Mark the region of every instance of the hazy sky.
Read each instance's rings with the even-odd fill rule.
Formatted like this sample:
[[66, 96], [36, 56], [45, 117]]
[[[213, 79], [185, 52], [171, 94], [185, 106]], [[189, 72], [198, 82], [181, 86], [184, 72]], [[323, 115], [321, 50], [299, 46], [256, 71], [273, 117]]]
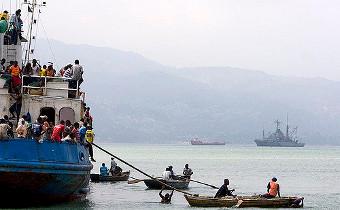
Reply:
[[[50, 39], [60, 40], [67, 43], [85, 43], [90, 45], [105, 46], [123, 50], [133, 51], [166, 65], [179, 66], [229, 66], [260, 70], [273, 74], [305, 76], [317, 76], [340, 80], [340, 0], [334, 0], [94, 0], [47, 0], [48, 7], [43, 9], [42, 22]], [[1, 6], [8, 7], [9, 0], [1, 0]], [[12, 10], [16, 1], [12, 0]], [[40, 33], [40, 37], [45, 37], [44, 33]]]

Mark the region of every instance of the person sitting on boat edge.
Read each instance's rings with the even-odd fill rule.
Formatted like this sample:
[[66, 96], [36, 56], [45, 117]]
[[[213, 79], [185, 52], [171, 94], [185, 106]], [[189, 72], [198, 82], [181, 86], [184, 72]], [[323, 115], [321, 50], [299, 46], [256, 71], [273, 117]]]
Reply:
[[159, 195], [161, 198], [161, 203], [168, 204], [172, 203], [171, 202], [171, 199], [173, 195], [174, 190], [171, 190], [173, 191], [169, 194], [170, 193], [166, 193], [163, 197], [162, 193], [165, 188], [165, 187], [163, 184], [161, 191], [160, 190]]
[[163, 171], [162, 178], [165, 180], [170, 180], [171, 179], [170, 176], [171, 178], [171, 173], [168, 167], [167, 167], [164, 172]]
[[102, 166], [100, 168], [100, 175], [105, 176], [109, 175], [107, 167], [106, 168], [105, 163], [102, 163]]
[[94, 158], [93, 157], [93, 151], [92, 142], [93, 144], [95, 134], [92, 127], [91, 126], [87, 126], [86, 133], [85, 132], [86, 143], [86, 147], [88, 147], [89, 152], [91, 159], [91, 161], [96, 162]]
[[193, 173], [191, 167], [190, 169], [188, 164], [185, 164], [185, 166], [183, 170], [184, 179], [185, 178], [191, 179], [190, 178]]
[[218, 198], [226, 196], [234, 196], [234, 197], [237, 195], [233, 195], [232, 192], [236, 190], [235, 189], [229, 190], [228, 187], [229, 183], [229, 179], [224, 179], [224, 183], [219, 189], [214, 197], [214, 198]]
[[275, 198], [278, 194], [278, 197], [282, 197], [280, 195], [280, 191], [279, 184], [277, 182], [277, 178], [273, 177], [271, 181], [268, 183], [267, 188], [267, 193], [263, 195], [262, 196], [262, 197], [269, 198]]

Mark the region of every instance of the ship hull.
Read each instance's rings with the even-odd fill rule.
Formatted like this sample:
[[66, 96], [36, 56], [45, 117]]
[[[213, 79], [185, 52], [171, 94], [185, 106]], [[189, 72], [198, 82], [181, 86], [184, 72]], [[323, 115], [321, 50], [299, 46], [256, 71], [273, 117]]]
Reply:
[[[65, 142], [61, 143], [56, 143], [44, 141], [43, 143], [38, 143], [33, 140], [20, 140], [0, 141], [0, 186], [1, 190], [0, 195], [3, 201], [10, 201], [0, 203], [1, 206], [19, 207], [31, 205], [52, 204], [75, 200], [84, 199], [89, 189], [90, 172], [92, 165], [88, 159], [88, 153], [84, 146], [77, 144], [73, 144]], [[20, 198], [20, 202], [15, 203], [11, 202], [15, 198]]]
[[225, 145], [225, 142], [205, 142], [192, 140], [191, 142], [190, 140], [191, 145]]
[[256, 142], [257, 146], [264, 147], [304, 147], [305, 144], [304, 143], [300, 143], [285, 141], [269, 141], [259, 140], [255, 140], [255, 144]]

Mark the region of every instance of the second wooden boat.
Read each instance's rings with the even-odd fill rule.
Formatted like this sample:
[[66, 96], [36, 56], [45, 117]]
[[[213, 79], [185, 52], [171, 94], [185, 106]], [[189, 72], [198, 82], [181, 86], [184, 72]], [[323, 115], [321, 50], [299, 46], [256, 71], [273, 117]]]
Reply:
[[[191, 180], [186, 179], [182, 180], [169, 180], [167, 181], [163, 179], [160, 179], [158, 180], [169, 185], [177, 189], [187, 189], [189, 185], [190, 181]], [[146, 186], [150, 189], [162, 189], [162, 184], [152, 179], [145, 179], [144, 182]], [[167, 186], [166, 189], [168, 189]]]
[[127, 181], [129, 179], [130, 171], [126, 171], [128, 172], [122, 172], [121, 175], [117, 175], [113, 176], [111, 175], [103, 176], [99, 174], [91, 174], [90, 177], [92, 182], [110, 182], [123, 181]]
[[[293, 206], [298, 197], [281, 197], [273, 198], [269, 199], [258, 196], [238, 196], [236, 197], [228, 196], [220, 198], [216, 198], [207, 196], [195, 196], [183, 195], [186, 199], [190, 206], [197, 207], [246, 207], [279, 208], [288, 208]], [[295, 205], [294, 208], [303, 206], [303, 199], [302, 201], [302, 205]]]

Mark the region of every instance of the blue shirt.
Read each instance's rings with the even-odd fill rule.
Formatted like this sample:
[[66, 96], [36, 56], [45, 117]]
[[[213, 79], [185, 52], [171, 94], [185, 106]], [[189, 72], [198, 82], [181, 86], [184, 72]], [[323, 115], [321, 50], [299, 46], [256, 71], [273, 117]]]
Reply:
[[80, 141], [83, 142], [84, 142], [85, 138], [85, 136], [87, 129], [86, 127], [82, 126], [79, 130]]
[[105, 175], [103, 176], [108, 175], [108, 170], [106, 166], [102, 166], [100, 169], [100, 175]]

